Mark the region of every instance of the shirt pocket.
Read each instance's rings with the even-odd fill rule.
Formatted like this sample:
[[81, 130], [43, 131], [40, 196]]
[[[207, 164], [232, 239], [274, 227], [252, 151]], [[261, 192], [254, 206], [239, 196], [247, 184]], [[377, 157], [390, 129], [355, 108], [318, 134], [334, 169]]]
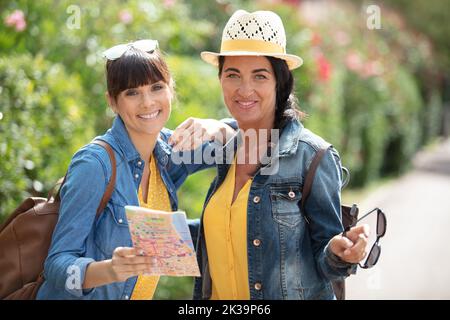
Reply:
[[278, 185], [270, 187], [270, 196], [272, 207], [272, 211], [273, 219], [278, 223], [290, 227], [294, 227], [300, 223], [302, 219], [300, 212], [299, 205], [302, 197], [299, 185]]
[[125, 208], [125, 204], [120, 204], [113, 200], [111, 200], [109, 204], [112, 206], [108, 206], [110, 210], [109, 209], [109, 213], [114, 222], [117, 226], [117, 227], [124, 228], [122, 227], [128, 228], [128, 221], [126, 217]]
[[124, 205], [123, 205], [109, 201], [97, 224], [95, 240], [97, 246], [107, 258], [111, 257], [113, 252], [117, 247], [132, 246], [131, 238], [125, 213]]

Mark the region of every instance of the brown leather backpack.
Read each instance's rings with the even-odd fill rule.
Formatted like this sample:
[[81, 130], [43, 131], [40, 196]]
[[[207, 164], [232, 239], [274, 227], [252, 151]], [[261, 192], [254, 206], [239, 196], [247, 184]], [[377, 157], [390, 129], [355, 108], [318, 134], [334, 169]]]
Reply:
[[[44, 281], [43, 272], [45, 262], [51, 242], [53, 232], [58, 219], [60, 203], [60, 190], [65, 181], [64, 177], [55, 197], [50, 191], [48, 198], [32, 197], [26, 199], [10, 216], [0, 228], [0, 299], [17, 300], [28, 300], [35, 299], [39, 288]], [[116, 165], [114, 153], [110, 145], [103, 141], [97, 140], [92, 142], [105, 148], [109, 155], [112, 167], [112, 176], [97, 211], [97, 218], [102, 213], [114, 190], [116, 174]]]
[[[315, 175], [315, 173], [319, 165], [322, 158], [326, 152], [331, 146], [330, 144], [328, 147], [324, 148], [318, 150], [315, 156], [312, 161], [308, 171], [306, 174], [305, 181], [302, 192], [301, 206], [302, 210], [305, 214], [305, 217], [309, 224], [304, 206], [311, 190]], [[342, 218], [342, 222], [344, 229], [346, 229], [352, 226], [356, 223], [359, 211], [359, 210], [355, 204], [351, 206], [345, 205], [341, 205]], [[332, 281], [333, 290], [336, 296], [337, 300], [345, 300], [345, 280], [344, 279], [340, 280], [336, 280]], [[350, 176], [348, 169], [344, 167], [341, 167], [346, 174], [346, 178], [342, 186], [343, 189], [348, 183]]]

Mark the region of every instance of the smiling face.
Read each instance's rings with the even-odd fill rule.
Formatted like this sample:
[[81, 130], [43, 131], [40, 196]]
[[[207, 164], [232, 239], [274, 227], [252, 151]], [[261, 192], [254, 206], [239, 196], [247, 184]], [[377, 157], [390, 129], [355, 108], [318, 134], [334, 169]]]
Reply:
[[276, 94], [276, 78], [270, 62], [267, 58], [258, 56], [227, 56], [225, 58], [220, 77], [224, 100], [231, 114], [237, 121], [240, 128], [244, 129], [253, 128], [257, 129], [262, 128], [272, 128], [275, 116]]
[[138, 50], [134, 48], [130, 48], [118, 59], [108, 61], [106, 66], [107, 76], [107, 86], [108, 88], [107, 97], [109, 104], [113, 111], [121, 117], [124, 122], [128, 132], [134, 142], [137, 142], [136, 138], [148, 139], [148, 135], [157, 136], [169, 118], [171, 110], [171, 102], [173, 94], [173, 88], [171, 75], [164, 60], [158, 51], [154, 51], [149, 53]]
[[162, 81], [159, 81], [154, 83], [124, 90], [117, 97], [115, 101], [109, 97], [110, 104], [114, 112], [120, 115], [125, 124], [127, 130], [131, 137], [136, 137], [146, 135], [158, 135], [160, 131], [169, 119], [171, 111], [171, 107], [172, 91], [168, 84]]

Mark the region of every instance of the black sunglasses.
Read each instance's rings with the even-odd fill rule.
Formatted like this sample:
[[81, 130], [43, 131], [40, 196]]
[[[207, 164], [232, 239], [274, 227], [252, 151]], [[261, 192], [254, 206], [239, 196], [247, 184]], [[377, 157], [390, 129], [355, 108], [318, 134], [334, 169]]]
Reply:
[[354, 223], [348, 227], [344, 230], [343, 237], [346, 233], [352, 227], [375, 211], [377, 212], [377, 222], [376, 233], [377, 237], [375, 242], [372, 247], [363, 265], [359, 264], [360, 268], [367, 269], [373, 267], [377, 262], [380, 256], [381, 252], [381, 247], [379, 243], [380, 238], [384, 236], [386, 232], [387, 221], [384, 212], [378, 208], [374, 208], [374, 209], [365, 214]]

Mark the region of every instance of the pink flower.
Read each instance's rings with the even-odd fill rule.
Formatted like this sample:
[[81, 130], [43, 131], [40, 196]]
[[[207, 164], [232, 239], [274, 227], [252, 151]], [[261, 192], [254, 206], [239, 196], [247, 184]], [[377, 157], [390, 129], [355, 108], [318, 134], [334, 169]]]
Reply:
[[5, 25], [11, 27], [15, 27], [15, 30], [19, 32], [25, 30], [27, 25], [23, 11], [19, 10], [16, 10], [13, 12], [5, 18]]
[[165, 8], [169, 8], [173, 7], [176, 3], [176, 0], [164, 0], [163, 3], [163, 4]]
[[346, 32], [339, 30], [334, 34], [334, 38], [336, 42], [339, 46], [344, 46], [348, 45], [351, 41], [350, 37], [349, 36]]
[[319, 79], [320, 80], [325, 82], [329, 80], [331, 75], [331, 65], [329, 61], [321, 54], [317, 56], [316, 61], [318, 67], [318, 71]]
[[131, 12], [125, 9], [120, 11], [119, 16], [120, 21], [124, 24], [130, 24], [133, 20], [133, 16]]
[[361, 58], [358, 54], [354, 52], [350, 52], [346, 57], [345, 59], [345, 63], [348, 69], [355, 72], [359, 72], [362, 69], [363, 65]]
[[383, 73], [384, 69], [382, 64], [378, 61], [372, 61], [365, 63], [362, 72], [362, 76], [366, 78], [369, 77], [375, 76], [379, 76]]

